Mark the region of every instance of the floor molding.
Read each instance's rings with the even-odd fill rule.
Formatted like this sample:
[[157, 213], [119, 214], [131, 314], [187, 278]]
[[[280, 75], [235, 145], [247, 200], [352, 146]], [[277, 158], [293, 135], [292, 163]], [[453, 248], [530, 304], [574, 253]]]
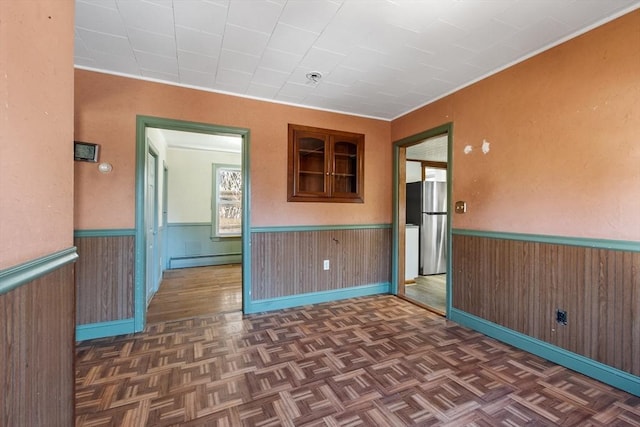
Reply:
[[484, 334], [568, 368], [640, 397], [640, 378], [625, 372], [542, 341], [501, 326], [460, 310], [452, 308], [449, 314], [449, 319]]
[[340, 289], [317, 292], [253, 301], [245, 305], [245, 313], [247, 314], [276, 310], [333, 301], [357, 297], [390, 293], [391, 284], [387, 282]]
[[134, 318], [129, 318], [129, 319], [101, 322], [76, 326], [76, 341], [82, 341], [90, 339], [109, 337], [112, 336], [129, 334], [135, 332], [134, 325]]

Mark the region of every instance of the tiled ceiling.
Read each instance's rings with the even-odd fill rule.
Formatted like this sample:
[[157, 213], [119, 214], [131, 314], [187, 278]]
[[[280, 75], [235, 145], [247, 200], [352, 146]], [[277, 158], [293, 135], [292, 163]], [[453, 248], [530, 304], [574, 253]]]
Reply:
[[[75, 43], [75, 65], [80, 68], [157, 81], [248, 97], [390, 120], [417, 108], [521, 60], [640, 6], [640, 0], [76, 0]], [[308, 81], [306, 74], [317, 71], [323, 76], [318, 82]]]

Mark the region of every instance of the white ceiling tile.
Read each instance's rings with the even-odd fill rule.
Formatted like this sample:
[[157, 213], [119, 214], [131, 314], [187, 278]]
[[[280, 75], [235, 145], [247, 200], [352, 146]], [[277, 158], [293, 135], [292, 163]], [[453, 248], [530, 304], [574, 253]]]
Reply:
[[295, 0], [287, 2], [279, 21], [294, 27], [317, 33], [321, 33], [334, 16], [340, 7], [340, 4], [333, 1], [325, 0]]
[[100, 32], [109, 34], [118, 35], [125, 37], [127, 34], [123, 20], [113, 2], [109, 8], [109, 3], [90, 3], [79, 1], [76, 2], [75, 17], [76, 27], [81, 28], [88, 28], [95, 32]]
[[516, 49], [525, 54], [535, 51], [538, 48], [549, 45], [554, 40], [560, 39], [568, 35], [569, 29], [566, 25], [550, 18], [546, 18], [520, 31], [513, 36], [506, 39], [502, 42], [506, 45]]
[[156, 70], [152, 70], [141, 68], [141, 74], [145, 77], [152, 79], [165, 81], [170, 82], [179, 83], [180, 79], [178, 75], [160, 71]]
[[81, 67], [91, 68], [95, 69], [99, 68], [98, 64], [97, 63], [93, 58], [80, 56], [76, 56], [74, 60], [74, 65]]
[[173, 10], [170, 1], [154, 3], [148, 1], [138, 0], [117, 0], [117, 6], [122, 16], [127, 27], [132, 27], [160, 34], [166, 34], [172, 36], [174, 33]]
[[249, 86], [246, 92], [247, 95], [259, 98], [267, 99], [271, 99], [275, 98], [277, 94], [280, 89], [280, 86], [272, 86], [264, 85], [252, 82]]
[[435, 0], [423, 0], [419, 1], [411, 0], [401, 0], [399, 1], [393, 1], [396, 7], [390, 10], [385, 19], [390, 24], [396, 26], [418, 33], [422, 32], [426, 28], [434, 22], [448, 10], [452, 7], [452, 3], [447, 1]]
[[281, 99], [285, 98], [292, 99], [297, 99], [301, 100], [315, 89], [313, 86], [303, 84], [293, 83], [286, 83], [281, 89], [278, 94], [278, 98]]
[[222, 50], [218, 61], [219, 67], [231, 70], [235, 70], [252, 74], [256, 69], [260, 60], [258, 56], [249, 55], [239, 52], [223, 49]]
[[82, 40], [76, 30], [76, 35], [74, 39], [74, 56], [77, 58], [91, 58], [92, 56], [91, 52], [87, 48]]
[[131, 45], [134, 50], [144, 51], [165, 56], [176, 56], [176, 52], [175, 37], [168, 36], [149, 32], [133, 28], [128, 31], [129, 38]]
[[268, 34], [272, 32], [283, 9], [283, 4], [270, 1], [248, 1], [233, 1], [229, 3], [228, 24], [234, 25]]
[[217, 66], [218, 58], [202, 55], [196, 53], [178, 50], [178, 58], [180, 69], [185, 69], [207, 73], [215, 73]]
[[181, 26], [208, 33], [222, 35], [224, 32], [228, 10], [227, 4], [219, 4], [200, 1], [202, 0], [180, 0], [173, 3], [175, 18], [175, 25]]
[[501, 13], [507, 9], [514, 3], [512, 0], [458, 0], [452, 3], [452, 7], [439, 15], [439, 20], [443, 21], [468, 32], [473, 31], [479, 27], [484, 26], [495, 15]]
[[129, 55], [133, 53], [130, 47], [129, 40], [125, 37], [101, 33], [87, 30], [82, 28], [78, 28], [77, 31], [86, 48], [90, 51], [98, 52], [102, 54], [113, 55]]
[[280, 23], [276, 27], [268, 43], [269, 48], [300, 55], [306, 54], [318, 37], [318, 34], [284, 24]]
[[216, 84], [226, 85], [233, 86], [241, 88], [243, 94], [250, 82], [252, 77], [252, 73], [238, 72], [240, 71], [221, 68], [217, 71], [216, 80]]
[[312, 93], [315, 95], [327, 97], [340, 97], [345, 91], [349, 89], [349, 87], [341, 84], [331, 83], [333, 82], [324, 81], [317, 85]]
[[447, 70], [441, 73], [437, 73], [433, 76], [436, 79], [453, 83], [455, 86], [459, 86], [466, 82], [469, 75], [480, 75], [484, 70], [472, 64], [460, 62], [450, 64]]
[[178, 76], [178, 67], [177, 58], [158, 55], [152, 53], [140, 51], [134, 51], [137, 63], [141, 69], [163, 73]]
[[328, 76], [332, 81], [339, 82], [345, 86], [349, 86], [353, 84], [362, 78], [364, 74], [361, 70], [358, 70], [341, 65], [332, 70]]
[[383, 53], [392, 52], [399, 46], [417, 44], [421, 39], [420, 35], [412, 31], [396, 26], [387, 26], [375, 31], [369, 33], [367, 37], [359, 42], [358, 46]]
[[380, 64], [385, 63], [389, 59], [387, 55], [378, 51], [374, 51], [363, 47], [357, 46], [341, 63], [343, 66], [363, 71], [367, 70]]
[[601, 20], [595, 17], [605, 16], [616, 13], [633, 5], [634, 1], [630, 0], [603, 1], [599, 0], [573, 0], [572, 2], [564, 4], [550, 14], [550, 17], [571, 27], [579, 28], [589, 26]]
[[316, 70], [325, 74], [329, 73], [345, 59], [345, 55], [317, 48], [311, 48], [300, 63], [300, 66], [309, 70]]
[[494, 18], [516, 28], [522, 29], [535, 24], [545, 18], [552, 13], [554, 9], [558, 9], [562, 3], [567, 3], [567, 0], [522, 0], [512, 4], [502, 12], [496, 14]]
[[85, 3], [91, 5], [99, 6], [103, 8], [106, 8], [114, 10], [118, 10], [115, 0], [76, 0], [76, 6], [77, 8], [79, 3]]
[[203, 33], [189, 28], [177, 26], [175, 29], [177, 46], [178, 50], [186, 51], [213, 57], [218, 57], [221, 49], [222, 37], [218, 35]]
[[227, 25], [226, 28], [223, 42], [223, 46], [225, 49], [237, 51], [256, 56], [260, 56], [266, 47], [269, 40], [269, 35], [265, 33], [255, 31], [233, 25]]
[[99, 55], [94, 57], [96, 68], [105, 70], [116, 69], [119, 73], [135, 75], [140, 74], [140, 70], [132, 51], [128, 53], [122, 52], [119, 54], [115, 55], [107, 53], [102, 53]]
[[283, 85], [287, 80], [291, 73], [280, 72], [280, 71], [259, 67], [254, 74], [252, 81], [254, 83], [270, 86], [275, 86], [279, 87]]
[[210, 73], [207, 73], [194, 70], [186, 69], [181, 68], [179, 72], [180, 79], [180, 83], [187, 85], [205, 88], [211, 88], [214, 84], [214, 75]]
[[266, 68], [289, 73], [296, 68], [302, 59], [301, 55], [294, 54], [273, 49], [267, 48], [264, 53], [260, 61], [260, 66]]
[[486, 24], [478, 28], [471, 34], [469, 34], [457, 40], [454, 44], [468, 50], [476, 52], [483, 50], [505, 39], [513, 36], [518, 30], [514, 27], [496, 20], [489, 20]]
[[492, 70], [496, 70], [502, 68], [506, 64], [510, 64], [521, 57], [521, 52], [510, 46], [505, 45], [501, 43], [499, 43], [489, 48], [480, 51], [466, 61], [467, 62], [481, 69], [486, 70], [485, 73]]

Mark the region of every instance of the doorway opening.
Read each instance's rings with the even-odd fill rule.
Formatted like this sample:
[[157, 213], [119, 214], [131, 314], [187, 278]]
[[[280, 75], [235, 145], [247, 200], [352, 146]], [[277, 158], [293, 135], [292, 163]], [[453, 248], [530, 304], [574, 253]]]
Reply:
[[397, 204], [394, 226], [397, 230], [398, 243], [394, 252], [394, 263], [397, 259], [396, 276], [394, 286], [399, 296], [444, 316], [448, 313], [450, 306], [450, 261], [448, 255], [450, 251], [450, 219], [451, 159], [450, 155], [451, 139], [451, 124], [448, 124], [394, 143], [394, 156], [396, 163], [395, 189]]
[[250, 257], [243, 256], [248, 246], [249, 213], [248, 196], [248, 130], [166, 119], [139, 116], [137, 134], [136, 213], [136, 261], [134, 302], [136, 331], [142, 330], [147, 321], [163, 321], [224, 311], [242, 310], [251, 275], [246, 274]]

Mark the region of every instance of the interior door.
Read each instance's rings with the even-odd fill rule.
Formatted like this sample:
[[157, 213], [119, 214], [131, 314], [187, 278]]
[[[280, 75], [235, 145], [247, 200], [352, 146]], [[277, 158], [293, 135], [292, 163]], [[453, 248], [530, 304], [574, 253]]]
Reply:
[[157, 225], [158, 211], [157, 176], [157, 157], [151, 150], [147, 155], [147, 190], [145, 211], [146, 237], [147, 246], [146, 251], [146, 277], [145, 281], [146, 295], [146, 300], [147, 306], [157, 287], [158, 277], [157, 278], [158, 256], [157, 252], [158, 246], [157, 238], [158, 230], [158, 223]]

